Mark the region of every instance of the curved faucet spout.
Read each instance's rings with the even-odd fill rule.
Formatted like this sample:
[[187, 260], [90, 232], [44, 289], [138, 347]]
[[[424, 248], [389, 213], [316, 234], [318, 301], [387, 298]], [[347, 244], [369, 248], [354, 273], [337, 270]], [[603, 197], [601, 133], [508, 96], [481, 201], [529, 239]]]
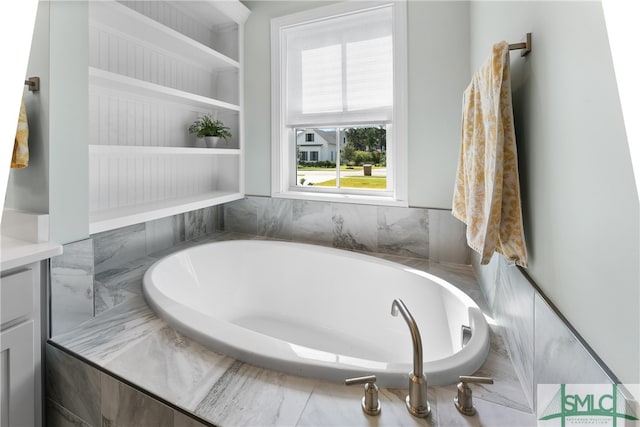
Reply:
[[391, 313], [393, 316], [397, 316], [399, 311], [409, 327], [411, 334], [414, 352], [413, 355], [413, 374], [419, 377], [423, 376], [423, 352], [421, 336], [416, 322], [404, 303], [401, 299], [394, 299], [391, 308]]
[[423, 372], [423, 357], [421, 336], [416, 322], [404, 303], [401, 299], [394, 299], [391, 308], [391, 314], [396, 317], [400, 312], [409, 327], [411, 334], [413, 346], [413, 371], [409, 376], [409, 393], [406, 399], [407, 408], [412, 415], [419, 417], [428, 417], [430, 413], [430, 406], [427, 399], [427, 379]]

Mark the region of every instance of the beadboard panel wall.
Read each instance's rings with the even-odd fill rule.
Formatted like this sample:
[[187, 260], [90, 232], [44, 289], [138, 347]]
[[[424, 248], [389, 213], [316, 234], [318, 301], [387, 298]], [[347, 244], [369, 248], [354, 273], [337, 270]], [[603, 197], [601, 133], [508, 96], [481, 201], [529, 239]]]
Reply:
[[[146, 95], [126, 90], [125, 86], [118, 87], [114, 83], [108, 87], [91, 85], [89, 89], [89, 132], [90, 144], [97, 145], [176, 147], [204, 147], [204, 141], [187, 132], [189, 125], [198, 117], [210, 112], [207, 106], [197, 106], [192, 102], [164, 101], [156, 96]], [[219, 110], [213, 115], [232, 130], [232, 136], [224, 148], [238, 148], [238, 114], [234, 111]]]
[[158, 102], [157, 98], [132, 93], [124, 90], [110, 89], [91, 85], [89, 102], [90, 144], [101, 145], [180, 147], [197, 146], [200, 141], [187, 133], [187, 127], [197, 117], [204, 114], [206, 110], [187, 104]]
[[239, 158], [237, 156], [230, 159], [222, 158], [210, 149], [201, 149], [200, 156], [193, 156], [193, 150], [188, 153], [178, 150], [155, 151], [139, 150], [129, 147], [125, 150], [112, 150], [108, 147], [90, 147], [90, 162], [92, 166], [90, 180], [90, 211], [98, 211], [163, 201], [169, 199], [183, 199], [205, 197], [217, 191], [231, 191], [239, 185], [238, 178], [231, 170], [238, 167]]
[[[96, 68], [156, 84], [206, 96], [221, 99], [218, 95], [218, 86], [223, 86], [234, 81], [225, 81], [224, 77], [237, 80], [237, 72], [223, 74], [220, 80], [217, 73], [213, 72], [202, 63], [192, 60], [188, 60], [153, 44], [127, 38], [118, 33], [106, 30], [102, 24], [94, 23], [90, 28], [90, 43], [93, 48], [90, 50], [89, 65]], [[233, 93], [225, 92], [227, 102], [238, 103], [237, 90]]]
[[237, 35], [233, 33], [237, 31], [237, 26], [230, 24], [219, 16], [217, 17], [208, 13], [200, 14], [193, 4], [188, 9], [178, 1], [153, 2], [145, 1], [121, 1], [121, 3], [193, 39], [238, 61], [238, 48]]

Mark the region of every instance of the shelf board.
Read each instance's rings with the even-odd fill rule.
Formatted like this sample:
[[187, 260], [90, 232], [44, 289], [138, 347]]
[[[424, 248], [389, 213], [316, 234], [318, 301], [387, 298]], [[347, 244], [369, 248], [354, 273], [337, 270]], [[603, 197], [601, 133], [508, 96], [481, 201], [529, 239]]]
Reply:
[[[251, 12], [246, 6], [239, 1], [232, 1], [228, 0], [222, 1], [203, 1], [186, 3], [179, 0], [171, 3], [177, 7], [181, 7], [188, 12], [195, 12], [204, 22], [209, 22], [211, 26], [216, 27], [223, 26], [231, 21], [240, 24], [244, 23], [248, 18]], [[182, 7], [187, 4], [189, 7]]]
[[207, 155], [211, 156], [228, 155], [240, 155], [240, 149], [234, 148], [211, 148], [189, 147], [169, 147], [147, 146], [104, 145], [89, 144], [89, 152], [93, 154], [101, 154], [105, 155], [112, 154], [150, 154], [173, 155]]
[[239, 69], [239, 62], [215, 50], [132, 9], [114, 1], [95, 1], [90, 3], [90, 21], [92, 26], [119, 32], [144, 43], [152, 43], [156, 46], [159, 46], [173, 54], [204, 65], [216, 70], [231, 69]]
[[195, 196], [166, 200], [90, 213], [89, 226], [89, 233], [93, 234], [144, 222], [162, 218], [198, 209], [229, 202], [243, 198], [244, 194], [237, 192], [231, 192], [217, 191]]
[[89, 67], [89, 83], [95, 85], [111, 89], [136, 93], [170, 101], [191, 105], [197, 105], [208, 108], [224, 109], [234, 111], [240, 111], [239, 105], [233, 104], [191, 93], [136, 79], [122, 75], [103, 70], [93, 67]]

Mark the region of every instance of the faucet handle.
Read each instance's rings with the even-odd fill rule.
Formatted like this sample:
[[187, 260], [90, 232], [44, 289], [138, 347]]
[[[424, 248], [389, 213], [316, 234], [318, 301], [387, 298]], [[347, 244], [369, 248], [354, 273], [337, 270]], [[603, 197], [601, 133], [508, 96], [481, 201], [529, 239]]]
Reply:
[[364, 384], [364, 396], [362, 399], [362, 408], [365, 413], [369, 415], [377, 415], [380, 413], [381, 409], [380, 403], [378, 397], [378, 388], [375, 383], [377, 379], [375, 375], [366, 376], [347, 379], [345, 381], [346, 385]]
[[472, 395], [472, 389], [466, 384], [471, 383], [493, 384], [494, 382], [493, 378], [489, 377], [465, 376], [459, 376], [460, 381], [457, 386], [457, 395], [454, 399], [454, 402], [457, 409], [464, 415], [471, 416], [476, 414], [476, 410], [473, 404]]

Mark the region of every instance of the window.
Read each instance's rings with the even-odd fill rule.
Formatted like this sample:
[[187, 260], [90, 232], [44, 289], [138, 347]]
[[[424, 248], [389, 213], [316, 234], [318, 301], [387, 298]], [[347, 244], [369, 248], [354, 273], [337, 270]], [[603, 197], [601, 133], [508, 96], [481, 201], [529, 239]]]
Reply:
[[[272, 196], [400, 205], [406, 206], [407, 157], [406, 118], [406, 4], [403, 0], [389, 3], [344, 2], [272, 20], [272, 154]], [[306, 165], [307, 151], [311, 143], [318, 151], [308, 151], [308, 159], [318, 165]]]

